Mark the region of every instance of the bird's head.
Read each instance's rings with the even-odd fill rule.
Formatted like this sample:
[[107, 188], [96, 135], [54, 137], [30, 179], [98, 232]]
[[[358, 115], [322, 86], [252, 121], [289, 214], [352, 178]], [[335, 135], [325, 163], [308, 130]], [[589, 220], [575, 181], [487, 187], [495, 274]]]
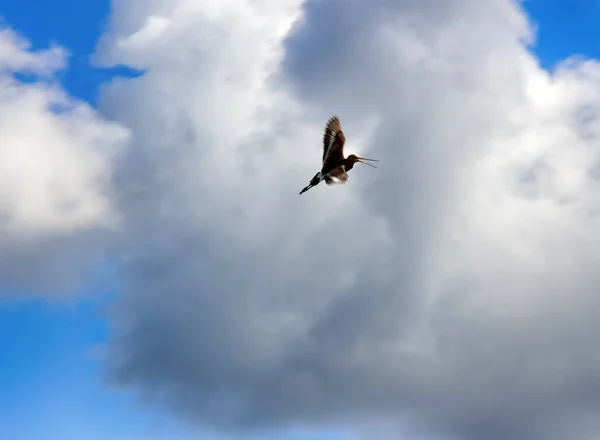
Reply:
[[352, 165], [357, 162], [376, 168], [378, 167], [364, 161], [368, 161], [379, 162], [379, 160], [365, 158], [357, 156], [353, 154], [352, 154], [347, 157], [347, 161], [351, 163]]

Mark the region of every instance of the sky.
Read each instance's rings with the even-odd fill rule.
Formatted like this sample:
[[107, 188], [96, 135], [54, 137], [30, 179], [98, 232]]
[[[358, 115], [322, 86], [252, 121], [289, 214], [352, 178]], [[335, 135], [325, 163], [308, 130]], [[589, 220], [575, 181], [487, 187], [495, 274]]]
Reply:
[[[600, 433], [600, 363], [596, 348], [600, 311], [597, 293], [600, 138], [600, 5], [597, 1], [429, 0], [226, 0], [78, 1], [4, 0], [0, 1], [0, 333], [3, 373], [0, 377], [0, 438], [11, 440], [185, 440], [189, 439], [356, 440], [368, 439], [479, 440], [593, 439]], [[347, 140], [346, 151], [380, 159], [378, 170], [355, 166], [347, 185], [319, 186], [296, 196], [320, 167], [322, 128], [331, 114], [339, 115]]]

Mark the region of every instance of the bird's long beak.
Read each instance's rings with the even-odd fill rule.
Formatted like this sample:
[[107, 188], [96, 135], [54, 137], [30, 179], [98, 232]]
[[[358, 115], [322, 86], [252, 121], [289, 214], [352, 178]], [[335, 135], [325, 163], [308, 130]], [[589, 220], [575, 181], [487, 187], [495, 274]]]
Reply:
[[370, 161], [379, 162], [379, 160], [373, 159], [364, 158], [360, 157], [357, 157], [357, 158], [359, 162], [372, 167], [374, 168], [378, 168], [377, 167], [367, 162], [363, 162], [366, 161]]

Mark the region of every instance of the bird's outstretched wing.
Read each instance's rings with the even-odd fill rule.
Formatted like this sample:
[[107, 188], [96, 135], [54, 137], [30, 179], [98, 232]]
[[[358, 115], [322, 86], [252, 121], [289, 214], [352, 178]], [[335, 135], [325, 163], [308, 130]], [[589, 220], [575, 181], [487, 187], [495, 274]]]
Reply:
[[328, 120], [323, 137], [323, 170], [326, 171], [335, 168], [343, 159], [344, 161], [343, 150], [345, 141], [345, 137], [338, 117], [334, 115]]
[[335, 168], [325, 175], [325, 181], [327, 185], [338, 184], [347, 184], [348, 176], [345, 170], [344, 164]]

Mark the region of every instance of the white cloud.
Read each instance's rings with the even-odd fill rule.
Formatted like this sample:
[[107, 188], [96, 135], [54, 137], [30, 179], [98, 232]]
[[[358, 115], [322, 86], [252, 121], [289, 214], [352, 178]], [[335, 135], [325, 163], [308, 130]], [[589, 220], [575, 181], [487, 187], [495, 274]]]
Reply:
[[[125, 128], [106, 121], [87, 105], [68, 96], [53, 79], [53, 73], [66, 66], [66, 50], [54, 47], [44, 51], [32, 51], [27, 41], [8, 28], [1, 28], [0, 33], [0, 245], [3, 249], [0, 259], [1, 289], [21, 290], [40, 289], [54, 292], [63, 290], [80, 276], [69, 267], [85, 270], [84, 262], [101, 258], [100, 246], [92, 245], [92, 236], [98, 231], [114, 229], [118, 222], [118, 214], [113, 207], [112, 166], [116, 156], [129, 136]], [[14, 76], [18, 73], [32, 74], [34, 80], [23, 82]]]
[[[390, 423], [403, 431], [446, 439], [547, 439], [581, 438], [600, 429], [587, 415], [599, 409], [598, 358], [593, 349], [599, 321], [596, 295], [598, 255], [597, 196], [600, 83], [597, 62], [566, 63], [553, 74], [543, 71], [525, 45], [531, 38], [530, 25], [517, 2], [506, 0], [484, 2], [333, 0], [302, 3], [298, 0], [162, 1], [119, 0], [98, 53], [99, 62], [128, 64], [148, 71], [141, 78], [117, 81], [103, 94], [102, 111], [132, 128], [133, 148], [118, 168], [123, 235], [119, 265], [126, 288], [114, 316], [115, 335], [107, 355], [116, 381], [163, 403], [182, 419], [227, 430], [299, 425]], [[356, 167], [347, 186], [317, 187], [299, 198], [296, 194], [319, 168], [321, 127], [332, 112], [340, 115], [351, 150], [382, 160], [379, 170]]]
[[53, 45], [48, 50], [35, 52], [31, 50], [31, 46], [28, 40], [19, 35], [6, 26], [0, 29], [0, 72], [4, 74], [12, 72], [21, 72], [34, 73], [42, 75], [52, 74], [57, 70], [64, 68], [66, 64], [67, 53], [64, 48], [58, 47]]

